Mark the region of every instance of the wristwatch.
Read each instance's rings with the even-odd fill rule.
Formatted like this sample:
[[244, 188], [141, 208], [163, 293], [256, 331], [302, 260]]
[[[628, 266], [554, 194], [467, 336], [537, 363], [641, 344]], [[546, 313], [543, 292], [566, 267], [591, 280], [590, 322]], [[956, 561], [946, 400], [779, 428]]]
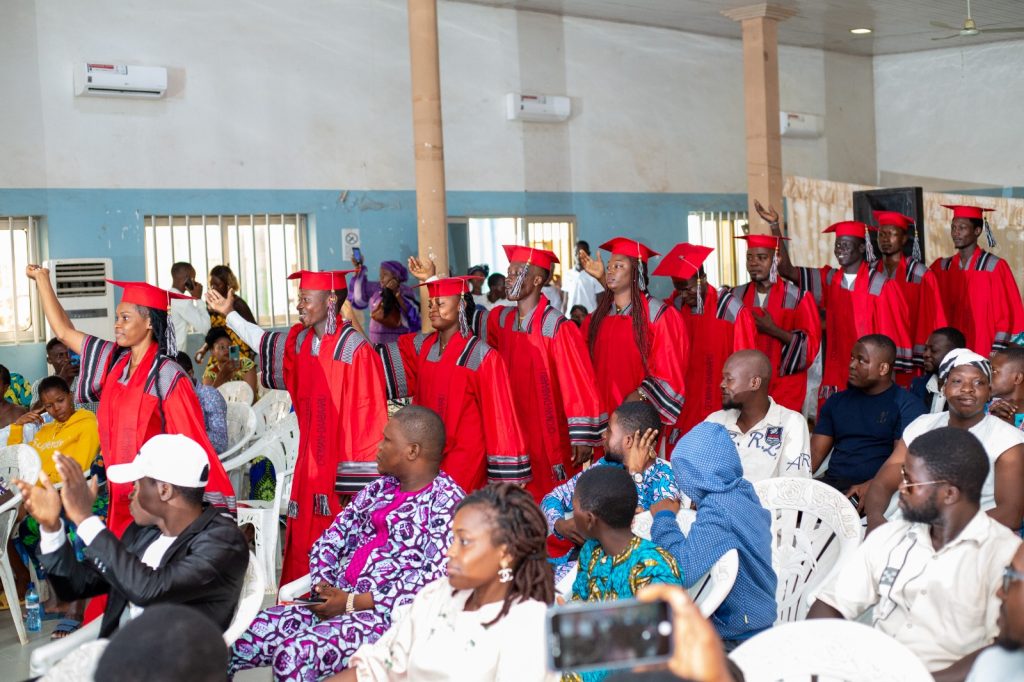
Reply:
[[644, 482], [644, 478], [643, 473], [639, 472], [634, 472], [636, 473], [632, 473], [632, 477], [636, 484], [641, 484]]

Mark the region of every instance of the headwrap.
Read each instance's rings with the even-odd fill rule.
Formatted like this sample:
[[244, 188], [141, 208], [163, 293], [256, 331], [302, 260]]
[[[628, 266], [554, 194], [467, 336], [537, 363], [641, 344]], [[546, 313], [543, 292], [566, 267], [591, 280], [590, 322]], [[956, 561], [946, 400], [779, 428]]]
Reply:
[[958, 348], [952, 350], [944, 357], [939, 366], [938, 370], [938, 374], [940, 381], [944, 382], [953, 368], [967, 365], [979, 369], [990, 381], [992, 377], [992, 367], [990, 361], [984, 357], [966, 348]]
[[381, 262], [380, 267], [387, 270], [393, 274], [400, 284], [404, 282], [408, 279], [409, 274], [406, 267], [400, 261], [389, 260]]

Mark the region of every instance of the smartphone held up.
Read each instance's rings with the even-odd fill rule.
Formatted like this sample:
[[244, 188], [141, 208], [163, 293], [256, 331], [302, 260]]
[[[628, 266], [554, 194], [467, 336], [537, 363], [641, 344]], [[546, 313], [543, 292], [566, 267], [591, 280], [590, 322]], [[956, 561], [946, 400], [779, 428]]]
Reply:
[[620, 669], [667, 662], [672, 654], [672, 613], [665, 601], [641, 602], [637, 600], [620, 600], [612, 602], [595, 602], [572, 603], [548, 609], [547, 621], [548, 665], [553, 670], [568, 671], [607, 670]]

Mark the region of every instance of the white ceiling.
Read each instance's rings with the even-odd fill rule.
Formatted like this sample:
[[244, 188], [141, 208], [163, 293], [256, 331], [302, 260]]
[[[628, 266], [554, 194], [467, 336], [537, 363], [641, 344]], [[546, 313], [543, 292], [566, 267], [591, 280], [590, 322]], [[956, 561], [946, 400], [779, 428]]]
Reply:
[[[777, 4], [796, 10], [798, 14], [779, 25], [779, 39], [782, 44], [815, 48], [860, 55], [877, 55], [970, 45], [1005, 40], [1024, 39], [1024, 33], [985, 33], [986, 28], [1024, 27], [1024, 0], [974, 0], [971, 4], [971, 14], [982, 33], [972, 37], [957, 37], [947, 40], [931, 40], [955, 32], [930, 25], [934, 20], [959, 28], [967, 17], [966, 0], [775, 0]], [[721, 11], [754, 4], [755, 0], [455, 0], [460, 2], [659, 27], [723, 37], [741, 38], [739, 24], [721, 15]], [[850, 28], [869, 27], [874, 33], [861, 36], [850, 34]]]

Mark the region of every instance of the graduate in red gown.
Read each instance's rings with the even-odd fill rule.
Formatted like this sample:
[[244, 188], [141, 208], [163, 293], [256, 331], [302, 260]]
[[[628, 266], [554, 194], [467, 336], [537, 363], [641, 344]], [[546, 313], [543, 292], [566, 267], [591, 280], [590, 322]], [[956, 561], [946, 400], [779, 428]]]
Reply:
[[[172, 299], [190, 297], [164, 290], [142, 282], [106, 281], [123, 288], [122, 298], [116, 309], [114, 343], [76, 330], [54, 293], [47, 270], [36, 265], [29, 265], [26, 273], [36, 282], [46, 318], [58, 338], [71, 350], [81, 355], [76, 402], [99, 402], [97, 414], [102, 456], [106, 466], [132, 462], [142, 445], [155, 435], [166, 433], [182, 434], [199, 443], [207, 452], [211, 469], [204, 499], [234, 514], [235, 496], [227, 475], [207, 436], [202, 412], [189, 378], [174, 360], [177, 352], [172, 326], [168, 324], [168, 309]], [[133, 485], [108, 482], [110, 499], [106, 525], [118, 538], [132, 521], [129, 506]]]
[[581, 253], [581, 261], [586, 271], [604, 284], [607, 289], [599, 296], [597, 308], [585, 320], [582, 330], [588, 344], [600, 392], [603, 413], [610, 414], [623, 402], [630, 400], [647, 400], [657, 409], [665, 425], [674, 426], [684, 405], [686, 362], [690, 352], [686, 329], [677, 310], [648, 294], [648, 261], [659, 254], [638, 241], [618, 236], [599, 247], [612, 253], [606, 268], [600, 257], [593, 259]]
[[349, 271], [297, 272], [288, 277], [299, 280], [298, 321], [288, 332], [266, 332], [233, 311], [233, 293], [226, 300], [213, 290], [206, 295], [210, 308], [226, 316], [227, 325], [258, 353], [263, 385], [269, 388], [289, 391], [299, 425], [299, 449], [288, 510], [281, 584], [308, 574], [310, 547], [331, 524], [348, 499], [376, 476], [375, 456], [387, 419], [383, 370], [372, 345], [349, 323], [339, 316], [347, 291], [345, 276]]
[[713, 248], [685, 243], [675, 245], [651, 274], [671, 277], [674, 289], [666, 303], [679, 311], [685, 325], [690, 343], [686, 377], [686, 399], [680, 416], [668, 439], [669, 446], [674, 446], [676, 440], [711, 413], [721, 409], [721, 395], [722, 369], [727, 358], [736, 351], [755, 348], [756, 327], [751, 312], [743, 306], [743, 302], [726, 289], [719, 291], [709, 285], [703, 264]]
[[401, 336], [397, 342], [377, 346], [383, 360], [389, 398], [412, 397], [415, 404], [430, 408], [440, 415], [445, 425], [447, 444], [441, 468], [467, 492], [472, 492], [491, 482], [527, 483], [531, 477], [531, 465], [513, 399], [507, 369], [499, 353], [479, 339], [471, 335], [463, 296], [472, 277], [463, 276], [427, 281], [429, 321], [436, 331], [429, 334], [413, 333]]
[[507, 297], [515, 306], [497, 306], [489, 312], [487, 343], [500, 353], [506, 364], [515, 397], [514, 403], [520, 423], [531, 425], [524, 432], [527, 450], [531, 455], [533, 479], [527, 486], [537, 501], [580, 470], [582, 464], [591, 459], [593, 448], [599, 445], [609, 416], [602, 411], [594, 373], [587, 348], [579, 329], [548, 301], [541, 291], [551, 278], [553, 266], [560, 261], [552, 251], [507, 244], [504, 248], [510, 262], [507, 279]]
[[896, 368], [908, 372], [912, 365], [912, 347], [907, 322], [909, 315], [906, 304], [896, 284], [886, 279], [885, 275], [873, 270], [865, 256], [867, 252], [867, 224], [857, 221], [843, 221], [830, 225], [824, 232], [836, 235], [834, 253], [840, 267], [836, 269], [828, 265], [818, 268], [792, 266], [784, 245], [780, 251], [779, 274], [796, 282], [802, 290], [811, 292], [825, 314], [826, 324], [822, 379], [818, 397], [818, 409], [831, 394], [846, 389], [852, 349], [858, 338], [870, 334], [883, 334], [892, 339], [897, 348]]
[[968, 348], [986, 357], [994, 350], [1002, 350], [1014, 336], [1024, 331], [1024, 310], [1019, 289], [1010, 268], [1004, 259], [978, 247], [977, 243], [982, 231], [986, 232], [989, 247], [995, 247], [995, 242], [984, 218], [984, 213], [993, 209], [959, 205], [944, 205], [954, 211], [949, 233], [957, 251], [952, 257], [936, 259], [930, 269], [936, 274], [949, 325], [961, 330], [967, 339]]
[[878, 228], [869, 228], [877, 232], [877, 240], [881, 257], [875, 264], [875, 270], [883, 274], [898, 286], [907, 305], [909, 315], [908, 327], [911, 337], [914, 368], [912, 372], [897, 372], [894, 378], [900, 386], [909, 387], [911, 380], [920, 375], [923, 367], [923, 355], [928, 338], [935, 329], [948, 326], [936, 276], [921, 261], [918, 237], [914, 237], [914, 257], [908, 259], [903, 251], [910, 231], [915, 229], [913, 218], [891, 211], [873, 211]]
[[807, 391], [807, 371], [819, 353], [821, 341], [821, 317], [812, 295], [801, 291], [794, 283], [778, 278], [777, 263], [780, 237], [769, 235], [748, 235], [736, 238], [747, 241], [746, 268], [751, 282], [733, 288], [732, 293], [752, 313], [756, 329], [755, 347], [768, 357], [773, 368], [769, 394], [779, 405], [802, 413]]

